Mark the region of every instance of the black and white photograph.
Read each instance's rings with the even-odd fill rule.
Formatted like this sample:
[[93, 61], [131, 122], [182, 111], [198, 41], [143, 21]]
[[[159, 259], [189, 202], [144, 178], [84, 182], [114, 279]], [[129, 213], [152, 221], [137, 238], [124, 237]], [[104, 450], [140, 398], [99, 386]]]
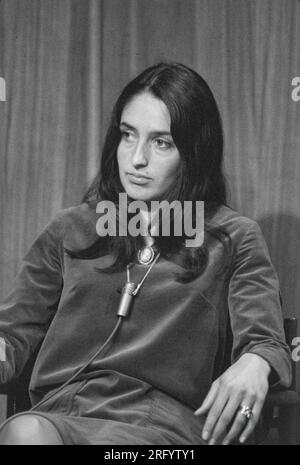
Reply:
[[202, 445], [231, 446], [300, 445], [300, 0], [0, 0], [0, 445], [99, 445], [101, 460], [144, 463], [150, 461], [198, 462]]

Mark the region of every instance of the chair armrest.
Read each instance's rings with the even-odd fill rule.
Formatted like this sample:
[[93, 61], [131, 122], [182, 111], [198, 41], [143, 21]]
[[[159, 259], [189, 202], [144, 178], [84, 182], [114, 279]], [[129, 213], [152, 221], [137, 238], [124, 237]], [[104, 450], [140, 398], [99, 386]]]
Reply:
[[10, 396], [11, 395], [15, 395], [17, 390], [17, 385], [15, 381], [7, 383], [6, 384], [0, 385], [0, 395], [6, 395]]
[[[259, 444], [265, 440], [270, 429], [274, 427], [278, 430], [278, 438], [279, 444], [297, 444], [298, 420], [298, 408], [300, 405], [300, 397], [299, 393], [293, 390], [283, 390], [281, 391], [270, 391], [266, 398], [261, 417], [255, 430], [255, 443]], [[277, 414], [274, 408], [278, 409]]]
[[6, 396], [4, 395], [0, 395], [0, 424], [4, 421], [5, 421], [7, 414], [6, 400]]
[[269, 392], [266, 399], [265, 404], [265, 406], [279, 406], [300, 405], [300, 397], [299, 393], [293, 390], [284, 390], [282, 391], [277, 391]]

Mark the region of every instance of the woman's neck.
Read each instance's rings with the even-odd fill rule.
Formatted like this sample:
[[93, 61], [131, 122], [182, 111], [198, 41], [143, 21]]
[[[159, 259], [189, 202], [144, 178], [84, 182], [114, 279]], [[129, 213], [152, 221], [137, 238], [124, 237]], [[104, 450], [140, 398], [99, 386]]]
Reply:
[[[147, 210], [148, 211], [141, 210], [142, 217], [145, 225], [144, 230], [145, 231], [147, 231], [147, 233], [143, 238], [145, 245], [151, 245], [155, 242], [155, 238], [153, 236], [153, 224], [151, 228], [148, 227], [151, 226], [151, 213]], [[150, 232], [149, 230], [150, 228]]]

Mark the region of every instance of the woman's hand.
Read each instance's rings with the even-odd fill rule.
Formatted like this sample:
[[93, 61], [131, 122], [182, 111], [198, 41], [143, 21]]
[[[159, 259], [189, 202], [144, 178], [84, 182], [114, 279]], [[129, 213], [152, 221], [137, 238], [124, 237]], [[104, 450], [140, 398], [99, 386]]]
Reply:
[[[222, 444], [228, 444], [239, 435], [240, 442], [244, 442], [252, 432], [259, 418], [269, 386], [268, 379], [271, 369], [269, 364], [261, 357], [255, 354], [250, 353], [246, 353], [217, 379], [213, 383], [207, 395], [199, 409], [196, 410], [195, 415], [199, 415], [208, 414], [203, 429], [202, 438], [209, 441], [210, 446], [214, 444], [223, 437]], [[252, 410], [253, 414], [249, 420], [239, 411], [242, 405], [247, 406]], [[229, 425], [231, 425], [228, 433], [227, 430]]]

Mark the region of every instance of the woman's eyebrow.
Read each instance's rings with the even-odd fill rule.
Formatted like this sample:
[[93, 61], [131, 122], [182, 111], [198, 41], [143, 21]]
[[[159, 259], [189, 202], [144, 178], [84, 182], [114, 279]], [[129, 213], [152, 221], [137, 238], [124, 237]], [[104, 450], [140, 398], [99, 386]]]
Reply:
[[[171, 136], [171, 133], [168, 131], [166, 131], [154, 130], [150, 132], [150, 135], [166, 135]], [[137, 129], [133, 126], [127, 123], [122, 121], [120, 124], [120, 127], [124, 127], [132, 131], [138, 132], [137, 131]]]
[[135, 128], [129, 124], [125, 122], [120, 122], [120, 127], [124, 127], [130, 130], [135, 131], [136, 131], [136, 128]]

